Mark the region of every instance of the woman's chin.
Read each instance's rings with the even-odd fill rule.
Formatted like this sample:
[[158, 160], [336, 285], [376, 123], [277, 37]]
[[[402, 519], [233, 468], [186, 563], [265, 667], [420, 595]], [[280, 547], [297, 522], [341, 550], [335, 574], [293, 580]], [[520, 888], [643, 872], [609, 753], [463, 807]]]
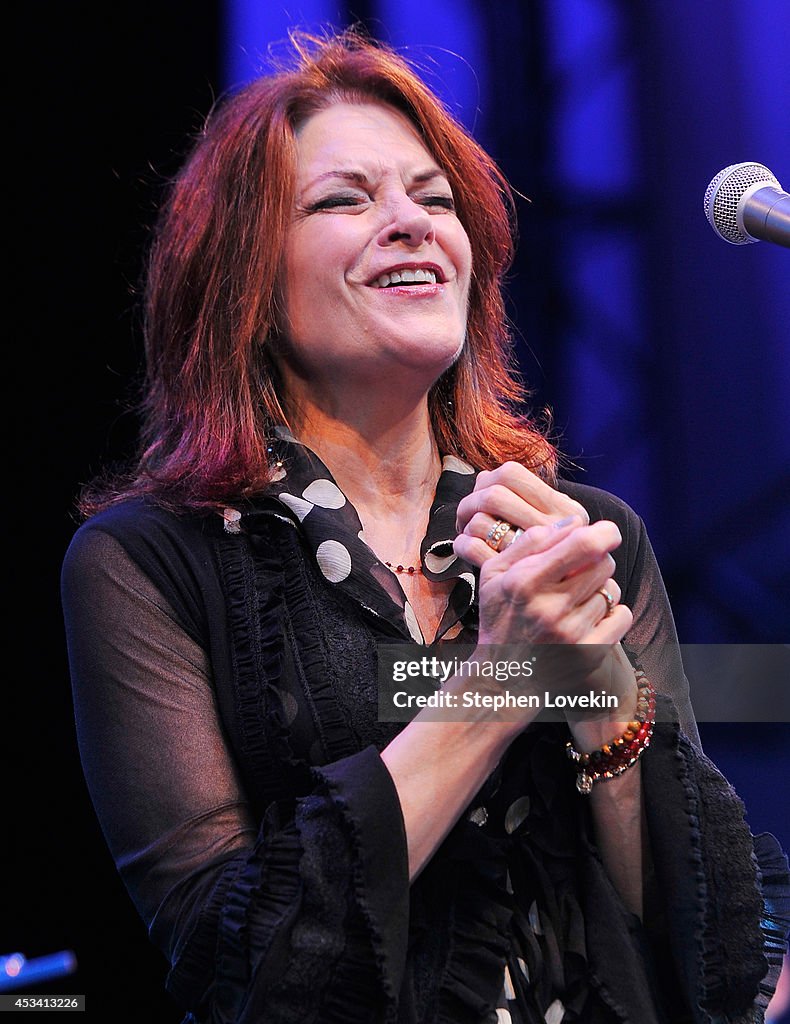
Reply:
[[399, 367], [403, 373], [412, 372], [416, 374], [423, 374], [428, 388], [451, 366], [456, 362], [463, 350], [464, 342], [464, 335], [455, 332], [451, 335], [439, 336], [432, 332], [422, 332], [399, 340], [393, 347], [387, 346], [391, 356], [393, 373], [397, 373]]

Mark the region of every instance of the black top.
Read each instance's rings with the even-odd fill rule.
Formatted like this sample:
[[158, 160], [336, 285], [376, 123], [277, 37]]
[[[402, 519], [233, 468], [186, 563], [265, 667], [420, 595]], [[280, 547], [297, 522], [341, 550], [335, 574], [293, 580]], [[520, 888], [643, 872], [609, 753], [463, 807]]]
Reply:
[[[414, 885], [409, 887], [405, 834], [397, 794], [379, 753], [402, 726], [377, 721], [376, 642], [413, 639], [403, 594], [353, 530], [355, 512], [324, 486], [332, 478], [319, 461], [287, 450], [285, 479], [258, 501], [220, 515], [175, 516], [143, 500], [125, 502], [91, 519], [75, 534], [63, 567], [63, 596], [81, 756], [92, 799], [120, 873], [154, 941], [172, 961], [167, 988], [195, 1020], [218, 1022], [453, 1022], [574, 1020], [603, 1021], [757, 1020], [750, 1008], [767, 1000], [765, 939], [775, 975], [781, 958], [778, 896], [786, 882], [786, 863], [775, 846], [760, 838], [770, 915], [760, 895], [751, 839], [739, 800], [699, 749], [664, 588], [641, 520], [617, 498], [581, 485], [561, 485], [596, 518], [614, 519], [623, 534], [615, 576], [635, 621], [623, 644], [678, 712], [679, 724], [659, 724], [642, 764], [655, 877], [645, 928], [624, 909], [603, 868], [592, 838], [587, 802], [576, 794], [564, 751], [565, 725], [535, 725], [520, 737]], [[423, 552], [427, 575], [457, 580], [440, 633], [473, 638], [477, 615], [470, 569], [448, 556], [457, 502], [474, 484], [475, 474], [450, 462], [442, 475]]]

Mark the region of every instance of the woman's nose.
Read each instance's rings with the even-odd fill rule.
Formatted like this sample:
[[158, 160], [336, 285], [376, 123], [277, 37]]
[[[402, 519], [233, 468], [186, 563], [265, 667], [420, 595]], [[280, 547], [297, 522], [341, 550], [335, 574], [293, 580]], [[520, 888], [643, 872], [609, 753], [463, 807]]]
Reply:
[[405, 194], [394, 199], [389, 211], [390, 215], [387, 223], [380, 233], [378, 243], [385, 246], [399, 241], [416, 248], [423, 244], [432, 242], [435, 236], [433, 219], [425, 208]]

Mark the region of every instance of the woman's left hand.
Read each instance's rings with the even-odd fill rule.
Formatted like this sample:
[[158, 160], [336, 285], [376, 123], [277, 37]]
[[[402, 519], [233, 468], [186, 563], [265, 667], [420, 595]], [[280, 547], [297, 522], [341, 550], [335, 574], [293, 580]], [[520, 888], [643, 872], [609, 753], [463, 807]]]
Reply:
[[[506, 462], [494, 470], [480, 472], [473, 492], [462, 499], [458, 505], [456, 530], [480, 541], [474, 547], [474, 563], [478, 565], [506, 548], [513, 541], [517, 527], [524, 530], [536, 525], [549, 525], [572, 516], [579, 516], [583, 523], [589, 523], [589, 515], [580, 503], [551, 487], [522, 465], [514, 462]], [[501, 540], [496, 550], [485, 543], [487, 537], [498, 520], [511, 524], [512, 528]]]

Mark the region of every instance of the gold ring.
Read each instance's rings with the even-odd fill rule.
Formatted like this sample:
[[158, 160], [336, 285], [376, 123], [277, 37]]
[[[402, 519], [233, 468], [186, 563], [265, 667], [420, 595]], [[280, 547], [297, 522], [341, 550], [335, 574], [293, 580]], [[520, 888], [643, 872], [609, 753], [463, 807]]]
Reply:
[[501, 543], [504, 538], [511, 529], [511, 524], [504, 520], [496, 520], [485, 538], [485, 543], [496, 552], [499, 552]]
[[606, 611], [603, 618], [607, 618], [613, 613], [616, 603], [613, 596], [603, 586], [596, 591], [596, 593], [603, 597], [606, 603]]

